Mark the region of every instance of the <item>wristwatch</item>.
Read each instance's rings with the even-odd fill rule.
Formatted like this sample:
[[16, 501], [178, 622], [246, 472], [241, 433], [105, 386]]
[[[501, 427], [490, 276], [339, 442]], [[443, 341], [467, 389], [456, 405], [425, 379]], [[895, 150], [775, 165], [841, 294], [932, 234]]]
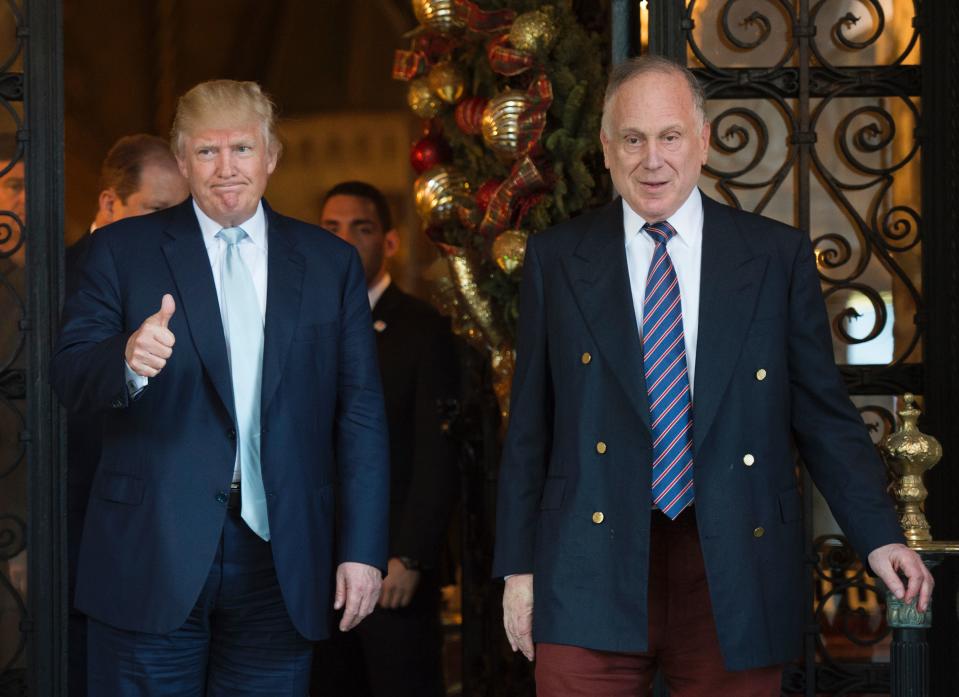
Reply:
[[417, 571], [421, 570], [421, 566], [420, 561], [406, 556], [397, 557], [403, 566], [408, 570], [412, 570]]

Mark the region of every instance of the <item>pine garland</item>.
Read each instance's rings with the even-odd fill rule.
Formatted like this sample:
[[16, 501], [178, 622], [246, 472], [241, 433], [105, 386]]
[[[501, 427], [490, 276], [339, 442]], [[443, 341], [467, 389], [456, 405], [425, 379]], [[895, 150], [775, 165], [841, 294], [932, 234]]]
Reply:
[[[483, 11], [513, 10], [517, 17], [532, 11], [546, 12], [555, 30], [555, 38], [522, 55], [533, 64], [526, 70], [511, 77], [495, 72], [486, 53], [489, 43], [509, 30], [509, 25], [488, 33], [469, 27], [441, 36], [427, 25], [414, 32], [413, 44], [425, 60], [416, 68], [393, 76], [408, 80], [426, 72], [434, 63], [448, 59], [459, 67], [465, 77], [464, 99], [475, 97], [491, 99], [508, 89], [525, 91], [543, 74], [552, 88], [552, 100], [546, 112], [545, 129], [528, 153], [547, 182], [544, 190], [511, 200], [508, 228], [534, 234], [609, 199], [606, 178], [593, 176], [602, 166], [599, 133], [606, 49], [603, 37], [582, 27], [569, 0], [558, 0], [547, 7], [535, 0], [489, 0], [478, 2], [452, 0], [461, 11], [468, 5]], [[473, 225], [464, 224], [462, 217], [429, 226], [430, 239], [468, 252], [476, 262], [474, 275], [481, 292], [493, 309], [511, 346], [518, 312], [519, 273], [506, 273], [491, 255], [492, 240], [485, 236]], [[472, 197], [485, 182], [507, 180], [516, 162], [496, 155], [479, 135], [468, 135], [458, 126], [453, 105], [447, 105], [426, 124], [430, 138], [446, 141], [452, 154], [446, 163], [466, 176]], [[473, 223], [483, 213], [473, 211]], [[516, 49], [506, 42], [507, 50]]]

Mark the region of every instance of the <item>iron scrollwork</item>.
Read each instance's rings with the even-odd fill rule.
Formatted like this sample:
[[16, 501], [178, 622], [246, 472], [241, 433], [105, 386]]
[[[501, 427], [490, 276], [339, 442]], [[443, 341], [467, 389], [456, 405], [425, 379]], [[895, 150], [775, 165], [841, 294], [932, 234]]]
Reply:
[[[0, 692], [4, 697], [26, 695], [26, 649], [29, 638], [29, 615], [25, 599], [27, 530], [26, 513], [26, 445], [21, 437], [26, 427], [26, 381], [25, 376], [26, 346], [23, 320], [26, 316], [23, 260], [27, 233], [23, 211], [0, 210], [0, 620]], [[13, 130], [17, 136], [13, 155], [5, 151], [0, 172], [0, 186], [4, 187], [5, 200], [16, 200], [22, 193], [23, 181], [19, 173], [13, 171], [24, 159], [24, 129], [19, 111], [14, 104], [24, 98], [24, 77], [20, 72], [11, 72], [21, 59], [26, 35], [23, 30], [25, 24], [20, 3], [9, 1], [2, 4], [13, 28], [12, 36], [3, 37], [0, 61], [0, 113], [4, 118], [4, 131]]]
[[[840, 365], [852, 393], [875, 396], [899, 393], [903, 386], [922, 393], [922, 365], [911, 361], [922, 338], [923, 295], [910, 269], [922, 247], [922, 218], [917, 195], [920, 113], [917, 103], [921, 85], [914, 58], [921, 27], [888, 17], [880, 0], [858, 0], [841, 9], [826, 0], [686, 0], [683, 21], [688, 61], [716, 111], [711, 116], [713, 134], [710, 160], [703, 172], [729, 204], [769, 214], [776, 196], [787, 184], [796, 188], [790, 222], [811, 231], [823, 293], [831, 308], [835, 344], [842, 348], [867, 344], [883, 334], [890, 322], [887, 288], [894, 289], [896, 314], [915, 312], [916, 322], [897, 322], [894, 355], [885, 365]], [[814, 537], [809, 523], [807, 568], [817, 589], [809, 609], [819, 629], [808, 631], [806, 662], [786, 667], [783, 685], [784, 694], [815, 692], [833, 694], [890, 692], [889, 663], [845, 660], [857, 647], [868, 654], [890, 638], [882, 608], [885, 600], [843, 537], [835, 535]], [[861, 413], [876, 441], [894, 428], [888, 397], [859, 400]], [[812, 216], [814, 191], [821, 191], [836, 215], [827, 222]], [[865, 327], [851, 325], [867, 307], [870, 318]], [[913, 14], [918, 16], [919, 0], [913, 0]]]

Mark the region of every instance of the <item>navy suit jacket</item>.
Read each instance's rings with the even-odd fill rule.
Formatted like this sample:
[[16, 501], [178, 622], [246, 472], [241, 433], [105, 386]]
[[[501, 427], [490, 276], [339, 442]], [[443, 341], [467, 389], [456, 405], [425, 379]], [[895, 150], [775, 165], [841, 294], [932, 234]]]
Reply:
[[[710, 595], [724, 661], [731, 671], [785, 662], [799, 656], [808, 576], [804, 571], [802, 508], [792, 445], [796, 446], [845, 533], [862, 558], [878, 546], [903, 540], [875, 449], [835, 367], [827, 317], [808, 236], [800, 230], [716, 203], [705, 196], [699, 322], [693, 406], [695, 506]], [[647, 650], [647, 595], [652, 447], [641, 349], [627, 271], [621, 200], [530, 238], [525, 260], [510, 424], [500, 472], [494, 575], [534, 573], [534, 640], [622, 652]], [[601, 525], [591, 519], [597, 510], [605, 513]], [[753, 466], [743, 464], [746, 453], [754, 457]]]
[[[208, 575], [227, 512], [225, 495], [232, 479], [237, 444], [230, 369], [213, 276], [191, 199], [178, 206], [104, 227], [94, 235], [75, 289], [66, 302], [63, 326], [53, 360], [53, 384], [69, 410], [102, 413], [102, 452], [93, 482], [81, 547], [76, 595], [76, 608], [101, 621], [126, 630], [165, 633], [183, 625]], [[386, 567], [389, 482], [387, 432], [364, 274], [355, 250], [324, 230], [274, 213], [265, 203], [268, 233], [268, 280], [262, 386], [261, 454], [275, 566], [285, 604], [296, 628], [310, 640], [328, 636], [332, 606], [334, 481], [340, 481], [340, 560]], [[173, 294], [177, 309], [168, 326], [177, 339], [166, 368], [133, 400], [125, 385], [124, 350], [128, 337], [157, 309], [164, 293]]]

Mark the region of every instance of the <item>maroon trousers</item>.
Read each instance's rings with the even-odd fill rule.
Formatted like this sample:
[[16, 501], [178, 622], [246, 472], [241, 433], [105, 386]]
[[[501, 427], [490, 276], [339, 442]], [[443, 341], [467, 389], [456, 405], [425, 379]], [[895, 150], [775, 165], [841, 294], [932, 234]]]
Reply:
[[780, 697], [782, 666], [732, 672], [724, 668], [710, 601], [694, 512], [691, 506], [672, 522], [659, 511], [652, 511], [649, 591], [649, 651], [640, 653], [614, 653], [556, 644], [537, 643], [535, 673], [538, 697], [645, 697], [651, 693], [651, 686], [657, 668], [662, 671], [672, 697]]

